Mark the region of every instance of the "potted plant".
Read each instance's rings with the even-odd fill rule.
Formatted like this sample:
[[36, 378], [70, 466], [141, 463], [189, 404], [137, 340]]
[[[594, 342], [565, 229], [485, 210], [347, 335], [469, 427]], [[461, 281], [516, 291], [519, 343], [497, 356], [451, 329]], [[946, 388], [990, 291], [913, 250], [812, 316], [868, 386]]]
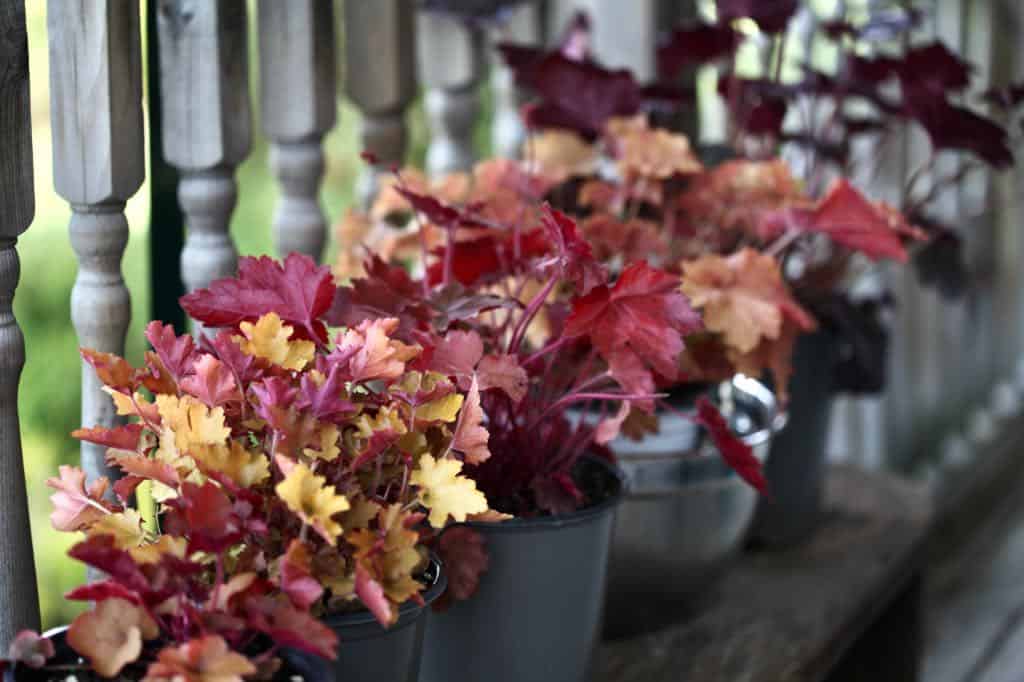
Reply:
[[[613, 511], [621, 496], [621, 478], [600, 456], [634, 410], [648, 414], [661, 397], [657, 386], [676, 381], [684, 338], [702, 328], [700, 319], [679, 289], [679, 278], [642, 260], [623, 264], [614, 278], [598, 260], [575, 221], [541, 201], [553, 184], [514, 161], [495, 160], [479, 165], [471, 176], [454, 176], [432, 183], [414, 172], [400, 171], [382, 190], [368, 217], [350, 213], [341, 227], [345, 236], [387, 233], [388, 253], [397, 260], [409, 258], [408, 269], [371, 255], [338, 300], [347, 311], [343, 324], [357, 324], [365, 313], [400, 315], [409, 336], [432, 348], [432, 368], [469, 389], [468, 403], [478, 404], [489, 436], [485, 446], [467, 454], [467, 471], [496, 510], [516, 517], [499, 524], [483, 521], [456, 525], [442, 533], [437, 545], [450, 576], [446, 611], [430, 618], [422, 680], [584, 679], [598, 629]], [[702, 410], [689, 418], [708, 424], [734, 466], [755, 483], [760, 466], [748, 447], [735, 438], [712, 403], [703, 400]], [[440, 645], [454, 638], [466, 645], [457, 649]], [[592, 421], [578, 418], [584, 406], [596, 417]]]
[[[329, 270], [296, 253], [279, 263], [268, 258], [242, 258], [238, 275], [183, 297], [182, 306], [196, 319], [221, 331], [198, 342], [154, 321], [145, 332], [153, 348], [140, 369], [118, 357], [85, 349], [81, 356], [93, 366], [120, 414], [133, 422], [116, 428], [79, 429], [75, 437], [109, 447], [107, 461], [122, 476], [111, 486], [105, 478], [87, 484], [83, 472], [68, 466], [47, 483], [55, 489], [52, 522], [61, 531], [84, 531], [87, 536], [70, 554], [109, 577], [71, 592], [68, 597], [96, 602], [96, 607], [78, 617], [67, 633], [67, 644], [103, 676], [181, 679], [163, 663], [175, 657], [201, 665], [207, 650], [234, 663], [224, 674], [249, 674], [280, 651], [308, 679], [414, 680], [419, 660], [424, 608], [444, 591], [445, 579], [425, 542], [451, 519], [459, 521], [488, 510], [486, 498], [462, 472], [463, 462], [453, 452], [474, 409], [457, 383], [425, 368], [424, 347], [397, 340], [399, 320], [378, 316], [330, 335], [325, 320], [337, 291]], [[145, 484], [158, 507], [147, 520], [128, 501]], [[263, 641], [266, 649], [247, 659], [251, 643]]]
[[[543, 129], [524, 150], [541, 171], [573, 178], [560, 206], [580, 217], [584, 232], [607, 254], [656, 252], [681, 267], [684, 290], [704, 312], [709, 329], [719, 335], [705, 351], [727, 354], [719, 370], [737, 369], [756, 376], [768, 367], [793, 419], [777, 437], [765, 471], [772, 494], [761, 499], [755, 534], [764, 542], [787, 545], [807, 537], [819, 519], [831, 396], [838, 391], [864, 393], [883, 389], [889, 294], [854, 294], [858, 280], [880, 260], [908, 261], [913, 241], [921, 276], [951, 293], [962, 287], [964, 268], [959, 262], [955, 232], [936, 221], [932, 205], [978, 163], [966, 163], [951, 177], [937, 176], [944, 156], [969, 150], [983, 163], [1001, 168], [1012, 160], [1004, 127], [950, 100], [968, 86], [972, 68], [938, 42], [910, 47], [905, 38], [921, 16], [901, 9], [874, 12], [855, 25], [842, 16], [822, 27], [839, 49], [839, 72], [827, 75], [806, 64], [786, 65], [783, 32], [802, 3], [780, 7], [720, 2], [718, 24], [680, 26], [658, 50], [660, 81], [642, 88], [624, 71], [609, 71], [567, 49], [552, 53], [505, 45], [505, 58], [540, 101], [525, 113], [532, 127]], [[662, 109], [685, 95], [671, 85], [693, 68], [708, 64], [720, 65], [719, 92], [728, 109], [729, 144], [726, 161], [695, 154], [684, 138], [654, 124], [618, 121], [612, 117], [644, 110], [663, 120]], [[854, 171], [853, 143], [875, 136], [879, 150], [905, 121], [923, 126], [934, 152], [900, 190], [894, 207], [869, 200], [847, 180]], [[817, 321], [816, 330], [784, 300], [781, 312], [739, 320], [744, 304], [719, 284], [753, 277], [760, 263], [773, 279], [781, 275], [793, 300]], [[756, 22], [764, 39], [775, 41], [775, 59], [760, 78], [739, 77], [738, 49], [744, 40], [733, 21], [742, 18]], [[859, 51], [865, 43], [905, 40], [901, 53], [872, 58]], [[1014, 87], [986, 94], [990, 101], [1011, 108], [1021, 96]], [[801, 179], [779, 158], [780, 150], [800, 152]], [[766, 303], [776, 285], [762, 281], [761, 295], [745, 303]], [[788, 385], [794, 346], [797, 360], [791, 392]]]

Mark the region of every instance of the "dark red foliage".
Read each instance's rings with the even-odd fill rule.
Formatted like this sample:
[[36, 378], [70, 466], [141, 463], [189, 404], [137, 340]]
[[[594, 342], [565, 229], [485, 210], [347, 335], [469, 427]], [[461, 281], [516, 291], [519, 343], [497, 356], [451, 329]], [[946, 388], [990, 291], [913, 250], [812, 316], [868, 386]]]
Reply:
[[109, 448], [115, 448], [132, 451], [136, 449], [143, 427], [142, 423], [132, 423], [113, 428], [98, 427], [77, 429], [70, 434], [76, 439], [105, 446]]
[[445, 607], [451, 600], [462, 600], [469, 599], [476, 592], [481, 575], [486, 572], [489, 566], [489, 558], [486, 548], [486, 540], [481, 534], [467, 526], [452, 526], [445, 530], [436, 543], [436, 550], [444, 565], [448, 580], [447, 595], [449, 599], [442, 600]]
[[[472, 240], [454, 242], [452, 249], [451, 263], [453, 280], [464, 286], [493, 282], [520, 270], [528, 260], [548, 253], [551, 246], [541, 230], [534, 229], [523, 233], [519, 237], [518, 258], [516, 254], [515, 234], [511, 232], [489, 234]], [[430, 285], [442, 284], [447, 247], [441, 246], [433, 252], [437, 260], [427, 270], [427, 280]]]
[[329, 267], [316, 265], [310, 257], [292, 252], [282, 263], [268, 257], [244, 257], [240, 259], [238, 277], [215, 280], [209, 287], [189, 293], [181, 298], [181, 305], [193, 318], [211, 327], [235, 326], [244, 321], [254, 322], [263, 314], [276, 312], [286, 324], [294, 326], [296, 336], [323, 343], [327, 340], [325, 323], [320, 319], [330, 307], [335, 295], [335, 287]]
[[389, 265], [373, 253], [364, 264], [365, 275], [352, 281], [349, 286], [338, 287], [330, 308], [324, 315], [324, 320], [331, 326], [355, 327], [365, 320], [390, 317], [398, 318], [400, 322], [398, 338], [407, 341], [411, 340], [413, 330], [425, 327], [430, 319], [430, 310], [423, 299], [422, 288], [412, 280], [403, 268]]
[[168, 534], [189, 538], [189, 552], [201, 551], [216, 553], [222, 552], [234, 545], [243, 537], [243, 526], [242, 521], [237, 514], [232, 501], [221, 487], [208, 482], [201, 486], [185, 481], [181, 487], [182, 495], [167, 502], [169, 509], [164, 522], [164, 529]]
[[995, 168], [1004, 168], [1014, 162], [1006, 130], [997, 123], [970, 110], [950, 103], [944, 99], [928, 91], [912, 91], [905, 94], [904, 105], [907, 113], [925, 129], [936, 149], [968, 150]]
[[943, 98], [946, 94], [960, 92], [969, 85], [972, 67], [951, 51], [941, 42], [937, 41], [926, 45], [910, 48], [900, 62], [898, 71], [902, 86], [905, 90], [912, 90]]
[[676, 79], [684, 68], [691, 65], [700, 65], [732, 56], [741, 41], [741, 35], [727, 24], [697, 24], [691, 26], [679, 27], [674, 30], [669, 39], [659, 46], [657, 50], [658, 73], [662, 79]]
[[761, 463], [754, 455], [750, 446], [733, 434], [727, 422], [718, 409], [710, 400], [702, 396], [697, 401], [696, 421], [705, 428], [725, 461], [737, 474], [761, 493], [766, 493], [767, 482], [763, 475]]
[[420, 194], [398, 184], [394, 189], [407, 200], [413, 208], [439, 227], [452, 228], [459, 226], [469, 226], [486, 227], [486, 224], [482, 223], [466, 210], [453, 207], [432, 196]]
[[183, 377], [190, 373], [196, 350], [193, 339], [190, 335], [177, 336], [171, 325], [165, 325], [158, 321], [152, 321], [146, 327], [145, 334], [165, 369], [169, 372], [175, 383], [179, 383]]
[[799, 0], [718, 0], [717, 9], [720, 23], [727, 23], [735, 19], [745, 17], [753, 19], [762, 31], [768, 33], [778, 33], [785, 29], [789, 21], [797, 10], [799, 4]]
[[595, 259], [591, 246], [582, 236], [575, 221], [559, 211], [553, 209], [545, 203], [542, 219], [549, 240], [554, 246], [558, 267], [565, 277], [574, 284], [577, 292], [584, 295], [590, 292], [594, 287], [604, 284], [608, 277], [606, 268]]
[[541, 105], [533, 110], [530, 116], [532, 123], [568, 128], [591, 138], [598, 136], [610, 117], [635, 115], [640, 109], [642, 101], [640, 87], [627, 70], [610, 70], [588, 61], [577, 61], [566, 57], [558, 52], [551, 52], [540, 59], [526, 64], [515, 58], [509, 65], [516, 73], [517, 80], [531, 89], [540, 99]]

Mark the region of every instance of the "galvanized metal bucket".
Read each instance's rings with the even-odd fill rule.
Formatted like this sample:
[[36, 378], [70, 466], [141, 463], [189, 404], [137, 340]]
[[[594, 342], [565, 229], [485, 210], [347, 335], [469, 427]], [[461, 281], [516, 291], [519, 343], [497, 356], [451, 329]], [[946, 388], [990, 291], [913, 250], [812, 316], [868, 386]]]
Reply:
[[759, 501], [751, 537], [764, 546], [780, 548], [801, 543], [813, 533], [821, 520], [826, 466], [826, 452], [833, 399], [833, 367], [834, 339], [826, 334], [820, 333], [799, 336], [794, 354], [794, 374], [790, 383], [789, 426], [778, 433], [772, 443], [765, 467], [765, 474], [771, 494]]
[[615, 509], [621, 498], [622, 474], [603, 461], [587, 460], [603, 468], [616, 492], [600, 504], [567, 515], [529, 519], [516, 519], [502, 523], [467, 523], [485, 537], [490, 569], [482, 576], [478, 592], [469, 600], [456, 603], [448, 612], [429, 614], [420, 682], [583, 682], [589, 679], [588, 670], [599, 632], [608, 553]]
[[[627, 477], [628, 493], [617, 515], [609, 567], [604, 628], [605, 638], [618, 638], [658, 629], [679, 619], [693, 608], [695, 595], [704, 591], [742, 546], [753, 518], [758, 494], [726, 465], [710, 443], [703, 439], [700, 428], [681, 416], [661, 414], [658, 433], [638, 442], [621, 437], [611, 444]], [[774, 395], [763, 384], [742, 375], [716, 389], [720, 409], [758, 458], [764, 461], [775, 429], [782, 427], [786, 419], [777, 412]]]
[[425, 617], [431, 603], [443, 593], [446, 587], [446, 581], [439, 562], [432, 559], [427, 575], [430, 584], [422, 593], [425, 604], [421, 606], [411, 602], [401, 605], [397, 622], [385, 630], [369, 612], [364, 612], [327, 616], [322, 621], [337, 633], [339, 639], [338, 658], [332, 661], [294, 650], [285, 651], [284, 658], [306, 682], [417, 682], [424, 636]]

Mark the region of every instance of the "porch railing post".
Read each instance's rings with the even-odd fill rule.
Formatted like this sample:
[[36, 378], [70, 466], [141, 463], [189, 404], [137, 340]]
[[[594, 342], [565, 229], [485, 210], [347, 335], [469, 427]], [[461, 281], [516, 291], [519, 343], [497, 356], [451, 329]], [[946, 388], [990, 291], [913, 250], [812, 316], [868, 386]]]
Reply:
[[319, 192], [325, 165], [322, 138], [335, 125], [337, 108], [335, 35], [332, 3], [321, 0], [261, 0], [258, 10], [261, 106], [263, 130], [271, 140], [270, 164], [282, 189], [272, 222], [277, 252], [283, 255], [293, 251], [304, 253], [320, 261], [327, 239], [327, 222], [319, 203]]
[[163, 149], [166, 160], [181, 171], [177, 197], [185, 215], [187, 234], [181, 257], [182, 278], [188, 291], [207, 286], [212, 280], [234, 274], [237, 266], [237, 253], [230, 235], [230, 219], [237, 202], [236, 168], [247, 156], [251, 148], [252, 126], [249, 88], [246, 5], [244, 0], [220, 0], [216, 2], [193, 3], [182, 0], [161, 0], [158, 19], [162, 83]]
[[[48, 7], [48, 30], [50, 57], [50, 85], [54, 183], [58, 193], [71, 204], [70, 237], [80, 265], [71, 296], [71, 317], [81, 346], [122, 355], [131, 314], [129, 293], [122, 276], [121, 262], [130, 232], [123, 210], [126, 202], [139, 188], [144, 177], [140, 24], [138, 3], [127, 0], [50, 0]], [[82, 426], [111, 425], [117, 420], [112, 403], [91, 368], [83, 362], [82, 385]], [[104, 446], [82, 443], [82, 465], [89, 478], [108, 473]]]
[[[359, 126], [361, 148], [374, 154], [385, 168], [391, 165], [402, 165], [407, 151], [408, 135], [406, 112], [416, 95], [416, 77], [414, 0], [375, 0], [375, 2], [344, 2], [346, 94], [362, 115]], [[367, 208], [377, 192], [377, 172], [370, 165], [364, 165], [357, 182], [356, 195], [361, 205]]]
[[[510, 158], [519, 157], [526, 132], [519, 108], [527, 101], [527, 93], [515, 84], [513, 72], [506, 66], [497, 50], [491, 49], [492, 67], [491, 83], [494, 95], [494, 111], [491, 135], [495, 156]], [[491, 31], [491, 40], [495, 45], [504, 41], [525, 45], [538, 45], [542, 43], [541, 8], [538, 2], [534, 1], [515, 7], [507, 19]]]
[[18, 413], [18, 386], [25, 359], [24, 338], [13, 313], [12, 304], [20, 274], [19, 259], [15, 246], [18, 236], [28, 228], [34, 216], [34, 200], [27, 36], [23, 0], [0, 0], [0, 151], [0, 240], [0, 498], [4, 504], [0, 519], [0, 652], [4, 652], [17, 632], [24, 628], [39, 628], [39, 608], [25, 484]]
[[431, 135], [426, 161], [427, 172], [435, 176], [450, 172], [470, 170], [476, 159], [473, 142], [474, 127], [480, 112], [479, 86], [483, 73], [485, 55], [482, 31], [444, 14], [421, 10], [417, 16], [417, 50], [419, 75], [425, 89], [425, 104]]

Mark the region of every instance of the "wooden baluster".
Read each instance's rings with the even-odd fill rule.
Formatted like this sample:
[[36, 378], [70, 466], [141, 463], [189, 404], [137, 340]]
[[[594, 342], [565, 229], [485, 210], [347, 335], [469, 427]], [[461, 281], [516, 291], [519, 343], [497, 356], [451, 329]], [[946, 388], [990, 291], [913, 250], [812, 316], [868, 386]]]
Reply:
[[[361, 148], [373, 153], [384, 167], [403, 164], [406, 155], [408, 136], [406, 112], [416, 95], [415, 36], [414, 0], [377, 0], [373, 2], [344, 2], [345, 48], [345, 62], [348, 66], [346, 94], [362, 115], [359, 125]], [[377, 170], [364, 164], [357, 183], [356, 194], [361, 205], [367, 208], [376, 194]]]
[[[142, 108], [141, 60], [138, 4], [125, 0], [49, 0], [48, 20], [54, 184], [58, 193], [71, 204], [70, 238], [80, 264], [71, 297], [71, 317], [81, 346], [122, 355], [131, 313], [129, 293], [121, 274], [121, 262], [130, 232], [123, 211], [126, 201], [138, 190], [144, 177], [144, 150]], [[115, 410], [91, 367], [83, 363], [82, 388], [82, 426], [114, 425]], [[90, 477], [109, 474], [104, 447], [83, 442], [81, 450], [83, 468]]]
[[281, 195], [276, 206], [273, 224], [275, 244], [281, 256], [294, 251], [307, 254], [319, 262], [327, 240], [327, 223], [319, 202], [319, 190], [325, 167], [322, 139], [336, 122], [336, 60], [332, 3], [321, 0], [261, 0], [258, 13], [262, 116], [263, 129], [271, 141], [270, 164], [281, 186]]
[[[514, 76], [495, 48], [490, 51], [492, 61], [492, 84], [495, 108], [491, 133], [494, 155], [513, 159], [519, 156], [526, 132], [519, 109], [526, 102], [528, 94], [514, 83]], [[537, 45], [541, 43], [540, 6], [532, 1], [515, 8], [507, 19], [492, 29], [491, 38], [494, 45], [504, 42], [526, 45]]]
[[23, 465], [18, 412], [18, 386], [25, 359], [24, 338], [14, 316], [12, 305], [20, 274], [19, 258], [15, 246], [18, 236], [28, 228], [34, 216], [34, 199], [27, 35], [23, 0], [0, 0], [0, 151], [0, 241], [0, 499], [4, 504], [0, 516], [0, 652], [6, 652], [10, 642], [21, 629], [40, 627], [39, 607]]
[[479, 86], [484, 64], [483, 36], [480, 29], [471, 27], [447, 15], [422, 10], [417, 13], [417, 53], [420, 79], [426, 89], [425, 104], [431, 132], [431, 141], [427, 150], [426, 166], [429, 173], [435, 176], [450, 172], [470, 170], [476, 159], [473, 143], [474, 126], [480, 112]]
[[207, 286], [214, 279], [234, 275], [237, 265], [237, 253], [229, 233], [230, 218], [237, 201], [236, 167], [249, 154], [252, 128], [248, 78], [247, 22], [245, 0], [225, 0], [197, 3], [186, 0], [161, 0], [158, 19], [162, 81], [163, 151], [165, 159], [181, 171], [178, 194], [188, 231], [181, 257], [182, 278], [188, 291]]

